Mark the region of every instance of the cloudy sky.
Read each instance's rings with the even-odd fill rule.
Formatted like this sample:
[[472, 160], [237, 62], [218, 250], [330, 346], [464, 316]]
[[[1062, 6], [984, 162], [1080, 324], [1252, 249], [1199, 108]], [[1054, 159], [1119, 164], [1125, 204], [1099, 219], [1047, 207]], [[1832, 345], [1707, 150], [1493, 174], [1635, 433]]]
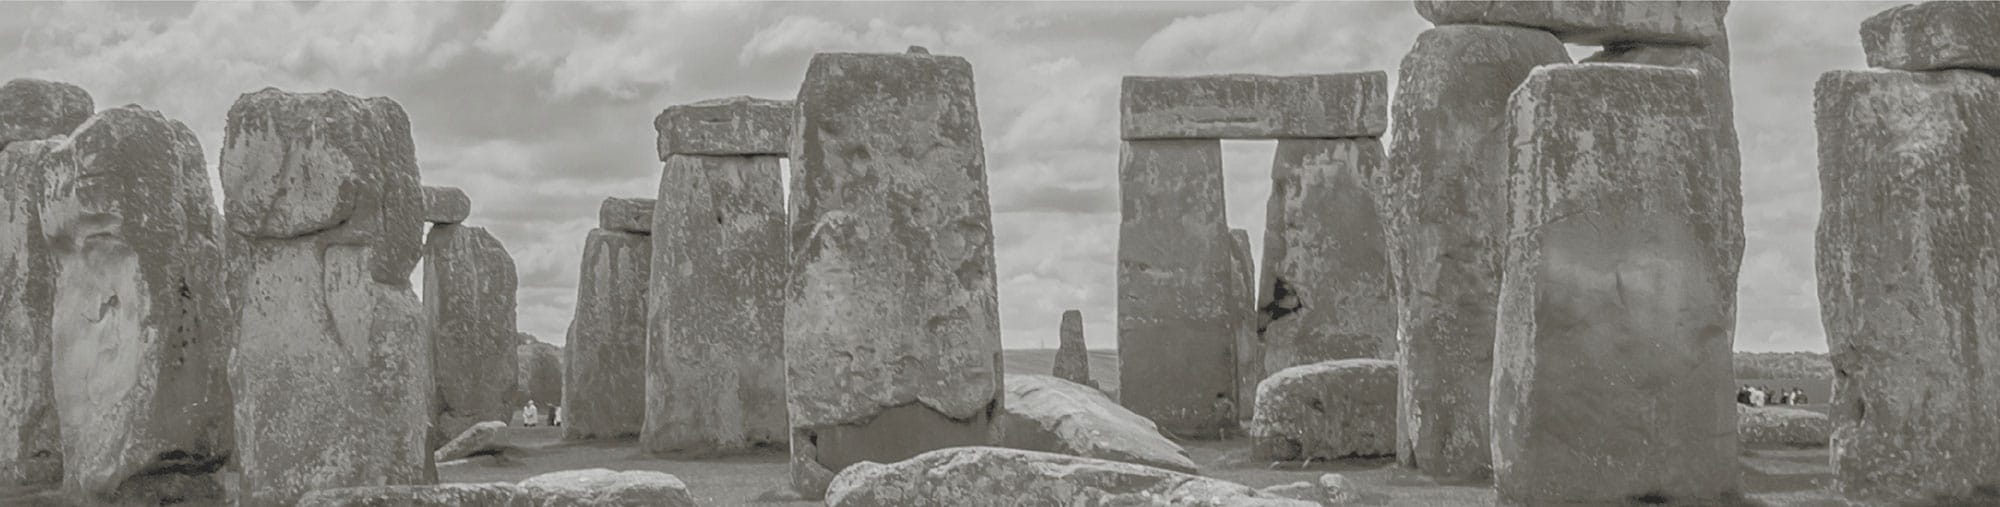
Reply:
[[[1118, 82], [1123, 74], [1176, 75], [1232, 72], [1289, 74], [1384, 70], [1391, 73], [1426, 24], [1408, 3], [799, 3], [231, 4], [0, 4], [0, 78], [34, 77], [72, 82], [90, 90], [100, 108], [137, 103], [187, 123], [199, 134], [211, 166], [217, 161], [226, 111], [238, 95], [271, 85], [293, 91], [337, 90], [396, 99], [409, 111], [425, 183], [463, 187], [474, 199], [472, 224], [486, 227], [505, 244], [519, 264], [520, 329], [560, 345], [571, 314], [582, 242], [603, 196], [654, 196], [659, 172], [650, 120], [665, 106], [725, 96], [793, 97], [810, 55], [823, 51], [901, 51], [910, 44], [968, 58], [974, 66], [991, 184], [1005, 341], [1009, 347], [1053, 347], [1062, 309], [1082, 308], [1092, 348], [1114, 347]], [[1863, 67], [1857, 31], [1860, 20], [1895, 3], [1773, 3], [1736, 3], [1729, 13], [1748, 234], [1736, 341], [1741, 350], [1825, 350], [1814, 286], [1812, 239], [1818, 205], [1810, 90], [1821, 71]], [[1260, 242], [1273, 142], [1225, 142], [1229, 220]], [[1579, 59], [1593, 49], [1572, 47]]]

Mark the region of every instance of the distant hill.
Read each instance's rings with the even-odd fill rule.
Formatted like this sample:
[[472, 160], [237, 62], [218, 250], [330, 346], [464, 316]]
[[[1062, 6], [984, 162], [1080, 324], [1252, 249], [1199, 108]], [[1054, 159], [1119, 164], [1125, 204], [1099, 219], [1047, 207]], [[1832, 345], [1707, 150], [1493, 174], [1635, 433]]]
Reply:
[[1811, 352], [1737, 352], [1734, 356], [1734, 367], [1738, 379], [1831, 379], [1834, 373], [1827, 354]]

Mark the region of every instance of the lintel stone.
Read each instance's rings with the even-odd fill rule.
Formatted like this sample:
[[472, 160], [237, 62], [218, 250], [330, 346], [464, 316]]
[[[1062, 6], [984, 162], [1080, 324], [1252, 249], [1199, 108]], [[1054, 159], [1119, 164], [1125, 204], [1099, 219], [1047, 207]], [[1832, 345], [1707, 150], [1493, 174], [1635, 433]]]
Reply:
[[450, 224], [461, 223], [469, 217], [470, 205], [469, 197], [460, 189], [454, 187], [432, 186], [422, 186], [425, 221], [440, 224]]
[[1961, 69], [2000, 72], [2000, 3], [1978, 2], [1933, 1], [1899, 6], [1870, 17], [1862, 23], [1860, 33], [1867, 62], [1870, 67], [1917, 71]]
[[655, 120], [658, 156], [663, 163], [669, 155], [787, 155], [793, 121], [794, 101], [765, 99], [737, 96], [668, 107]]
[[1178, 77], [1126, 76], [1123, 81], [1121, 103], [1121, 138], [1125, 140], [1166, 139], [1258, 139], [1380, 137], [1387, 129], [1387, 76], [1381, 71], [1353, 73], [1280, 76], [1237, 74]]
[[614, 231], [647, 234], [651, 234], [656, 200], [647, 198], [625, 198], [611, 197], [605, 199], [600, 206], [600, 228]]

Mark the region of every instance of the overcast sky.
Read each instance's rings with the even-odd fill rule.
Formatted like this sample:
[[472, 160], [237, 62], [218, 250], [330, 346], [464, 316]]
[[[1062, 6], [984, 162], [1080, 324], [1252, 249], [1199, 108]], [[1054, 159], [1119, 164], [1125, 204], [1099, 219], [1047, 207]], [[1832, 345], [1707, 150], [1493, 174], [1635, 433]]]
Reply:
[[[1426, 24], [1409, 3], [925, 3], [585, 4], [0, 4], [0, 78], [35, 77], [76, 83], [91, 92], [100, 109], [136, 103], [185, 122], [198, 133], [213, 173], [227, 110], [239, 94], [272, 86], [294, 91], [342, 90], [355, 95], [393, 97], [409, 112], [425, 184], [462, 187], [474, 200], [469, 224], [486, 227], [506, 245], [519, 265], [519, 328], [559, 345], [572, 314], [582, 243], [605, 196], [654, 197], [661, 167], [654, 152], [652, 118], [665, 106], [727, 96], [793, 97], [811, 54], [824, 51], [901, 52], [908, 44], [967, 58], [974, 66], [991, 188], [1004, 336], [1008, 347], [1054, 347], [1061, 310], [1081, 308], [1092, 348], [1114, 347], [1119, 78], [1127, 74], [1174, 75], [1234, 72], [1292, 74], [1385, 70], [1391, 73]], [[1747, 234], [1736, 341], [1738, 350], [1825, 350], [1814, 285], [1812, 236], [1819, 208], [1811, 106], [1813, 83], [1822, 71], [1864, 67], [1857, 32], [1859, 21], [1896, 3], [1738, 3], [1729, 11]], [[1229, 222], [1249, 231], [1259, 252], [1273, 142], [1225, 142]], [[1579, 59], [1592, 48], [1572, 47]]]

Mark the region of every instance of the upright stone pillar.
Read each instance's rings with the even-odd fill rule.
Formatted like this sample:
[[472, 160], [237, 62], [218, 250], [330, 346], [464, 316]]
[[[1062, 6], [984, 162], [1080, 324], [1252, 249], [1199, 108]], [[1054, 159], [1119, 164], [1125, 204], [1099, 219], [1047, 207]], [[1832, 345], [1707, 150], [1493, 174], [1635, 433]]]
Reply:
[[[507, 421], [521, 395], [510, 367], [515, 364], [517, 275], [515, 263], [503, 245], [483, 228], [459, 223], [435, 223], [424, 240], [424, 304], [434, 340], [437, 396], [435, 425], [447, 439], [482, 421]], [[544, 404], [561, 400], [539, 399]]]
[[1064, 312], [1061, 317], [1059, 332], [1059, 348], [1056, 353], [1052, 373], [1054, 377], [1087, 386], [1097, 385], [1090, 378], [1088, 349], [1084, 339], [1082, 318], [1079, 310], [1072, 309]]
[[1622, 64], [1548, 65], [1535, 69], [1509, 100], [1511, 224], [1498, 310], [1492, 398], [1494, 479], [1502, 504], [1628, 503], [1719, 504], [1735, 499], [1739, 490], [1728, 293], [1735, 291], [1722, 247], [1728, 209], [1713, 205], [1706, 186], [1688, 184], [1720, 163], [1699, 74], [1690, 70]]
[[268, 89], [241, 96], [230, 111], [220, 166], [228, 208], [229, 280], [239, 338], [229, 371], [236, 398], [237, 461], [242, 469], [237, 501], [240, 506], [292, 505], [305, 491], [350, 486], [413, 484], [431, 481], [431, 454], [426, 444], [434, 391], [431, 341], [426, 316], [410, 285], [409, 276], [422, 254], [423, 201], [408, 118], [398, 104], [386, 98], [359, 99], [336, 91], [303, 95]]
[[696, 455], [735, 452], [755, 447], [781, 445], [787, 441], [785, 356], [786, 286], [790, 266], [780, 160], [787, 152], [793, 117], [792, 102], [737, 97], [669, 107], [655, 120], [663, 169], [656, 208], [647, 219], [653, 228], [648, 329], [650, 344], [645, 367], [645, 415], [640, 444], [649, 452]]
[[608, 198], [601, 203], [599, 227], [589, 232], [584, 246], [575, 313], [567, 333], [561, 403], [564, 411], [563, 435], [566, 440], [638, 436], [645, 421], [646, 400], [647, 308], [653, 247], [652, 228], [655, 200]]
[[51, 152], [67, 151], [68, 135], [92, 115], [93, 102], [87, 93], [74, 85], [30, 79], [14, 79], [0, 86], [0, 165], [0, 429], [0, 486], [23, 484], [49, 484], [61, 481], [63, 461], [50, 366], [50, 337], [56, 274], [52, 252], [42, 233], [41, 214], [45, 181], [56, 160]]
[[1231, 265], [1237, 281], [1232, 298], [1235, 303], [1234, 348], [1236, 375], [1236, 390], [1234, 394], [1239, 422], [1250, 419], [1254, 412], [1254, 403], [1257, 386], [1265, 376], [1263, 343], [1260, 334], [1261, 315], [1258, 309], [1258, 277], [1247, 229], [1230, 229], [1231, 250]]
[[1360, 137], [1341, 139], [1280, 139], [1272, 169], [1273, 186], [1267, 210], [1264, 255], [1264, 276], [1258, 296], [1263, 344], [1263, 371], [1276, 372], [1289, 367], [1342, 359], [1395, 358], [1397, 315], [1374, 179], [1383, 170], [1383, 152], [1379, 137]]
[[1120, 197], [1123, 202], [1119, 241], [1118, 304], [1119, 403], [1158, 423], [1166, 432], [1182, 435], [1213, 435], [1234, 417], [1215, 413], [1216, 399], [1238, 397], [1235, 348], [1239, 299], [1232, 298], [1239, 281], [1231, 263], [1234, 248], [1227, 233], [1220, 140], [1127, 140], [1120, 153]]
[[1499, 246], [1506, 229], [1507, 138], [1503, 127], [1508, 96], [1536, 65], [1570, 62], [1563, 44], [1546, 31], [1518, 27], [1457, 25], [1425, 30], [1401, 63], [1394, 109], [1395, 132], [1382, 192], [1390, 267], [1397, 290], [1399, 375], [1397, 458], [1400, 465], [1441, 477], [1478, 480], [1490, 474], [1491, 452], [1488, 442], [1488, 406], [1501, 259]]
[[992, 227], [972, 68], [962, 57], [934, 56], [914, 46], [908, 54], [819, 54], [814, 57], [798, 96], [798, 117], [791, 143], [795, 174], [791, 181], [793, 266], [786, 307], [785, 338], [794, 486], [806, 497], [820, 497], [833, 474], [858, 461], [890, 462], [943, 447], [987, 444], [994, 440], [992, 414], [1002, 408], [1003, 388]]

